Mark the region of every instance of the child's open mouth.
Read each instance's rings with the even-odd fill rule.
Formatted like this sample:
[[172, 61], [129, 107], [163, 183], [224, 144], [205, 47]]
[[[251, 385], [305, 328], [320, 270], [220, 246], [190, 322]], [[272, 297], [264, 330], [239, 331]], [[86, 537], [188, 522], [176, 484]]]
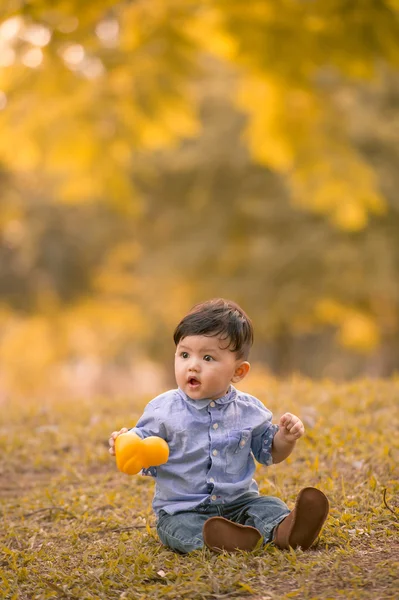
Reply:
[[193, 377], [192, 377], [188, 379], [188, 383], [190, 387], [198, 387], [200, 385], [200, 381]]

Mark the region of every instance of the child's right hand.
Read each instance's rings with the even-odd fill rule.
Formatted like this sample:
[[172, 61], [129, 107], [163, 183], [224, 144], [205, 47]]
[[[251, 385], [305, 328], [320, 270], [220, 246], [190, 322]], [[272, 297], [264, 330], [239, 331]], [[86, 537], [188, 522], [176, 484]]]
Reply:
[[109, 453], [114, 456], [115, 456], [115, 441], [118, 436], [124, 433], [128, 432], [128, 429], [124, 427], [121, 430], [112, 432], [112, 433], [109, 439]]

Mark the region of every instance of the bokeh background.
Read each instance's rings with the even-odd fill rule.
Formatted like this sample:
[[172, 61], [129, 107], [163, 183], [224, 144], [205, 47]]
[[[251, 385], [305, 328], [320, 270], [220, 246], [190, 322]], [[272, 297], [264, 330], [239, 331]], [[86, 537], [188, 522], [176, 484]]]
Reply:
[[252, 317], [257, 335], [251, 359], [256, 368], [284, 377], [296, 373], [315, 378], [389, 377], [397, 371], [399, 359], [399, 0], [132, 0], [2, 0], [0, 10], [0, 395], [33, 395], [151, 393], [172, 382], [173, 328], [195, 302], [219, 295], [237, 300]]

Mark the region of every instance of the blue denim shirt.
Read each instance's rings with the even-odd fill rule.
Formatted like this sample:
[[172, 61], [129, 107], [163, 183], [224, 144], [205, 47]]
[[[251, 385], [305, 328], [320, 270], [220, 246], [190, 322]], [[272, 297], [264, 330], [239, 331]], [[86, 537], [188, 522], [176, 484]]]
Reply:
[[272, 413], [256, 398], [230, 386], [228, 394], [216, 400], [193, 400], [180, 389], [170, 390], [150, 401], [133, 431], [143, 438], [153, 435], [161, 437], [168, 443], [170, 451], [168, 462], [162, 465], [143, 470], [143, 474], [156, 476], [156, 484], [153, 506], [155, 513], [164, 510], [170, 514], [194, 508], [203, 503], [221, 504], [230, 502], [247, 492], [258, 493], [258, 487], [253, 477], [255, 466], [254, 458], [265, 466], [272, 463], [271, 449], [274, 436], [278, 430], [278, 426], [271, 423]]

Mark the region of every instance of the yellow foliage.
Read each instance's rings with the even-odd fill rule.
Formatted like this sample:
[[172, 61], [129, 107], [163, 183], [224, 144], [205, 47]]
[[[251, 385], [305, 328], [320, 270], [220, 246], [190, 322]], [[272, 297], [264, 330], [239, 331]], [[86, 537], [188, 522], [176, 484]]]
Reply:
[[68, 364], [69, 360], [78, 361], [90, 359], [102, 364], [108, 361], [114, 361], [124, 354], [126, 348], [133, 343], [137, 345], [139, 341], [147, 338], [151, 330], [149, 321], [143, 314], [142, 309], [130, 301], [100, 297], [95, 299], [87, 299], [62, 311], [45, 298], [42, 304], [45, 312], [29, 317], [18, 317], [6, 308], [0, 309], [0, 323], [2, 331], [0, 342], [0, 353], [1, 373], [5, 388], [12, 392], [34, 393], [41, 388], [46, 381], [49, 388], [55, 383], [61, 364]]
[[121, 165], [125, 168], [127, 168], [131, 165], [132, 157], [132, 150], [128, 143], [124, 140], [117, 139], [110, 142], [109, 153], [112, 158], [116, 163]]
[[354, 201], [347, 200], [345, 203], [340, 202], [332, 216], [333, 221], [343, 230], [352, 231], [357, 231], [363, 229], [367, 225], [368, 217], [366, 207]]
[[289, 176], [294, 202], [301, 207], [313, 210], [329, 217], [332, 223], [344, 230], [353, 231], [361, 230], [367, 225], [369, 212], [376, 214], [384, 214], [387, 205], [378, 189], [375, 176], [371, 169], [355, 151], [349, 147], [342, 133], [342, 128], [332, 106], [327, 106], [326, 98], [320, 97], [313, 91], [293, 87], [266, 73], [247, 74], [242, 75], [238, 95], [238, 104], [251, 116], [246, 133], [250, 150], [257, 160]]
[[65, 126], [61, 129], [60, 134], [53, 139], [51, 151], [47, 157], [47, 164], [50, 172], [64, 172], [69, 173], [71, 169], [74, 171], [78, 170], [84, 173], [98, 158], [100, 151], [97, 140], [93, 135], [89, 135], [83, 124], [78, 121], [75, 126], [66, 131]]
[[211, 53], [221, 58], [229, 60], [234, 60], [238, 51], [237, 44], [233, 36], [226, 31], [223, 27], [222, 18], [222, 13], [215, 8], [210, 2], [201, 9], [200, 18], [195, 19], [189, 25], [188, 29], [191, 38], [195, 40], [200, 47], [205, 48], [207, 52]]
[[104, 297], [121, 297], [132, 296], [142, 290], [144, 284], [134, 271], [135, 266], [139, 260], [142, 254], [142, 248], [137, 241], [118, 243], [112, 250], [94, 278], [94, 285], [97, 291], [101, 293]]
[[334, 325], [338, 324], [342, 319], [345, 314], [346, 314], [347, 310], [345, 306], [333, 299], [329, 298], [323, 298], [316, 304], [315, 309], [315, 314], [317, 319], [323, 323]]
[[37, 386], [42, 384], [51, 367], [57, 359], [57, 345], [52, 327], [51, 320], [39, 315], [26, 319], [18, 318], [14, 316], [3, 325], [3, 333], [0, 344], [0, 359], [3, 375], [8, 389], [13, 390], [17, 389], [27, 392], [37, 389]]
[[338, 336], [339, 342], [344, 346], [360, 352], [369, 352], [377, 346], [380, 340], [380, 333], [377, 325], [373, 319], [362, 313], [353, 311], [352, 313], [347, 316], [341, 325]]
[[58, 191], [60, 201], [69, 204], [80, 204], [86, 199], [90, 199], [92, 200], [102, 195], [103, 189], [98, 178], [92, 176], [88, 173], [75, 173], [69, 173], [69, 177], [64, 180]]
[[[104, 0], [96, 5], [88, 5], [79, 11], [74, 38], [43, 48], [45, 59], [40, 68], [26, 68], [18, 63], [0, 73], [0, 90], [6, 100], [6, 110], [0, 110], [0, 124], [2, 131], [0, 142], [0, 160], [17, 175], [33, 178], [38, 168], [44, 185], [58, 201], [70, 203], [96, 202], [101, 198], [120, 206], [137, 202], [131, 176], [132, 154], [137, 148], [150, 151], [174, 144], [177, 139], [196, 135], [200, 129], [189, 85], [191, 60], [181, 69], [188, 56], [196, 54], [195, 44], [188, 41], [186, 27], [195, 28], [196, 15], [178, 0], [166, 5], [161, 0], [113, 5], [118, 22], [117, 49], [108, 49], [109, 56], [116, 51], [118, 58], [106, 69], [100, 42], [94, 38], [85, 38], [85, 28], [94, 29], [108, 13], [109, 3]], [[71, 9], [65, 5], [55, 14], [49, 15], [38, 8], [37, 16], [52, 30], [57, 19], [63, 23]], [[87, 76], [86, 66], [93, 60], [102, 67], [93, 75]], [[68, 47], [80, 49], [73, 62], [68, 62]], [[20, 16], [20, 27], [25, 28], [25, 17]], [[19, 93], [22, 79], [24, 88], [23, 93]]]
[[379, 327], [376, 321], [373, 317], [350, 306], [345, 305], [331, 298], [323, 298], [315, 305], [315, 316], [321, 322], [338, 328], [337, 340], [343, 346], [358, 352], [369, 352], [375, 349], [379, 344], [381, 335]]
[[[15, 130], [14, 135], [4, 135], [0, 136], [0, 159], [12, 169], [13, 169], [22, 173], [37, 169], [41, 161], [41, 153], [39, 145], [33, 139], [24, 139], [23, 144], [21, 139], [18, 135], [18, 130]], [[15, 152], [16, 142], [18, 146], [18, 153]]]
[[283, 115], [288, 116], [285, 110], [284, 101], [286, 97], [282, 89], [271, 78], [251, 76], [244, 76], [240, 83], [237, 96], [239, 106], [252, 116], [246, 132], [249, 148], [256, 159], [279, 171], [287, 170], [293, 165], [294, 153], [289, 140], [279, 130]]
[[[197, 4], [186, 0], [121, 2], [101, 0], [81, 4], [62, 2], [48, 11], [49, 2], [36, 2], [24, 10], [13, 7], [21, 31], [36, 20], [54, 33], [51, 42], [42, 47], [43, 60], [37, 68], [24, 66], [21, 57], [34, 47], [18, 34], [6, 42], [0, 35], [0, 54], [7, 45], [16, 50], [14, 63], [0, 70], [0, 166], [9, 187], [1, 196], [7, 207], [0, 215], [0, 228], [7, 252], [27, 244], [10, 261], [18, 280], [48, 261], [62, 269], [62, 259], [42, 242], [49, 232], [35, 221], [40, 202], [49, 215], [57, 203], [107, 202], [135, 218], [150, 215], [134, 225], [155, 236], [162, 231], [160, 245], [176, 231], [171, 214], [193, 210], [191, 224], [200, 238], [203, 214], [216, 224], [225, 201], [210, 208], [212, 182], [219, 180], [219, 164], [212, 175], [198, 170], [203, 179], [188, 189], [190, 193], [162, 212], [170, 197], [154, 194], [148, 214], [134, 182], [156, 170], [159, 157], [164, 170], [164, 150], [169, 148], [166, 163], [181, 166], [186, 146], [177, 152], [174, 146], [186, 138], [201, 135], [199, 107], [228, 103], [231, 88], [238, 90], [232, 101], [248, 116], [245, 141], [253, 159], [281, 174], [288, 183], [295, 206], [315, 212], [345, 232], [361, 231], [369, 224], [371, 215], [382, 215], [387, 210], [374, 171], [359, 150], [362, 119], [353, 126], [344, 105], [360, 102], [346, 77], [369, 78], [379, 61], [394, 65], [398, 55], [394, 28], [385, 27], [388, 11], [376, 9], [372, 19], [364, 12], [364, 32], [371, 25], [384, 33], [376, 47], [365, 43], [361, 35], [348, 36], [358, 17], [355, 10], [344, 16], [329, 2], [255, 2], [212, 0]], [[174, 252], [155, 249], [156, 260], [144, 260], [145, 249], [135, 243], [118, 244], [93, 275], [89, 251], [87, 273], [95, 298], [79, 301], [62, 313], [56, 291], [37, 291], [39, 276], [32, 275], [31, 307], [39, 306], [40, 316], [3, 318], [4, 333], [0, 348], [4, 368], [17, 386], [22, 370], [28, 382], [38, 381], [53, 363], [87, 355], [113, 361], [149, 335], [149, 321], [155, 320], [171, 328], [196, 297], [198, 281], [208, 277], [201, 271], [189, 280], [185, 264], [180, 275], [171, 277], [164, 267]], [[370, 314], [326, 297], [315, 306], [316, 322], [336, 327], [338, 342], [357, 351], [368, 351], [379, 345], [379, 325], [386, 331], [397, 328], [396, 305], [388, 275], [384, 276], [388, 292], [369, 292]], [[286, 319], [293, 336], [314, 328], [312, 306], [293, 308], [297, 296], [304, 305], [314, 290], [299, 293], [287, 278], [296, 276], [295, 250], [286, 244], [270, 280], [280, 295], [260, 328], [264, 339]], [[211, 265], [233, 281], [265, 262], [277, 254], [264, 229], [252, 235], [250, 228], [231, 225], [236, 217], [231, 211], [221, 234], [224, 247]], [[115, 39], [109, 45], [96, 34], [98, 24], [112, 18], [117, 24]], [[259, 206], [259, 221], [279, 212], [262, 198], [252, 200]], [[201, 157], [214, 142], [209, 123], [200, 147]], [[99, 71], [88, 76], [83, 64], [95, 60]], [[67, 62], [74, 46], [78, 62]], [[238, 157], [237, 167], [254, 168]], [[208, 88], [208, 82], [218, 88], [217, 97]], [[6, 18], [11, 9], [3, 8], [0, 18]], [[373, 92], [380, 93], [376, 74]], [[227, 210], [236, 211], [234, 198]], [[258, 225], [253, 213], [248, 223]], [[342, 236], [353, 241], [363, 236]], [[215, 284], [212, 271], [208, 288]], [[280, 290], [280, 273], [286, 276]], [[388, 2], [397, 11], [397, 0]], [[252, 198], [245, 198], [247, 212]], [[141, 260], [148, 271], [139, 270]], [[227, 152], [222, 143], [218, 154]], [[36, 252], [44, 257], [29, 259]], [[60, 279], [65, 287], [68, 275]]]
[[121, 299], [105, 299], [98, 297], [80, 303], [62, 314], [62, 325], [65, 329], [65, 334], [67, 338], [68, 352], [73, 356], [86, 356], [97, 357], [100, 361], [117, 358], [119, 354], [123, 354], [124, 348], [133, 341], [137, 344], [138, 340], [148, 338], [150, 327], [148, 321], [141, 308], [132, 302]]
[[[39, 168], [45, 186], [54, 186], [54, 196], [65, 202], [85, 202], [103, 197], [114, 203], [127, 204], [135, 191], [130, 181], [133, 152], [137, 150], [153, 151], [173, 146], [184, 138], [200, 134], [198, 111], [204, 92], [192, 89], [203, 67], [203, 55], [217, 58], [227, 72], [237, 74], [237, 104], [249, 117], [246, 139], [254, 159], [287, 176], [294, 200], [298, 205], [327, 216], [335, 226], [348, 231], [358, 231], [367, 226], [369, 213], [380, 214], [386, 208], [369, 164], [353, 150], [348, 125], [335, 105], [334, 88], [318, 83], [319, 74], [337, 79], [334, 69], [356, 79], [375, 78], [375, 65], [382, 61], [396, 65], [399, 57], [394, 20], [389, 18], [389, 11], [381, 7], [359, 19], [355, 10], [343, 16], [331, 3], [269, 2], [228, 2], [218, 0], [196, 3], [179, 0], [155, 0], [123, 3], [100, 0], [96, 4], [86, 3], [78, 9], [68, 3], [59, 4], [56, 11], [48, 11], [45, 3], [35, 4], [34, 19], [51, 33], [55, 29], [69, 33], [62, 42], [55, 36], [41, 48], [25, 43], [20, 52], [43, 52], [43, 62], [35, 68], [23, 66], [16, 36], [0, 41], [15, 53], [14, 63], [0, 72], [0, 90], [6, 100], [6, 109], [0, 112], [0, 159], [14, 172], [26, 176]], [[110, 7], [116, 27], [111, 43], [98, 36], [97, 25], [110, 20]], [[363, 33], [374, 30], [385, 31], [374, 52], [370, 52]], [[24, 11], [12, 11], [21, 33], [30, 23]], [[71, 47], [79, 50], [71, 63], [67, 52]], [[111, 166], [109, 170], [103, 168], [102, 155], [106, 155]], [[397, 0], [390, 0], [391, 11], [397, 11]], [[3, 19], [11, 16], [10, 9], [4, 9]]]
[[159, 149], [174, 142], [179, 138], [193, 136], [199, 132], [199, 122], [192, 110], [182, 105], [176, 104], [170, 107], [166, 106], [159, 110], [158, 119], [147, 123], [142, 132], [142, 137], [141, 141], [146, 150], [151, 150]]
[[386, 211], [386, 202], [378, 190], [376, 179], [370, 168], [358, 157], [356, 153], [343, 146], [338, 144], [334, 155], [329, 155], [326, 140], [320, 140], [325, 146], [320, 147], [318, 154], [314, 156], [313, 160], [298, 166], [291, 177], [294, 200], [298, 205], [329, 217], [330, 221], [343, 230], [350, 231], [359, 231], [367, 225], [369, 213], [382, 216]]
[[246, 133], [250, 150], [256, 159], [272, 168], [288, 175], [295, 203], [300, 206], [327, 215], [334, 224], [343, 230], [354, 231], [362, 229], [367, 225], [369, 212], [381, 215], [385, 209], [385, 202], [377, 188], [374, 174], [354, 150], [350, 149], [344, 140], [338, 122], [327, 123], [327, 119], [332, 121], [336, 118], [334, 112], [326, 110], [326, 100], [305, 89], [294, 88], [266, 73], [242, 75], [238, 95], [239, 106], [251, 116]]

